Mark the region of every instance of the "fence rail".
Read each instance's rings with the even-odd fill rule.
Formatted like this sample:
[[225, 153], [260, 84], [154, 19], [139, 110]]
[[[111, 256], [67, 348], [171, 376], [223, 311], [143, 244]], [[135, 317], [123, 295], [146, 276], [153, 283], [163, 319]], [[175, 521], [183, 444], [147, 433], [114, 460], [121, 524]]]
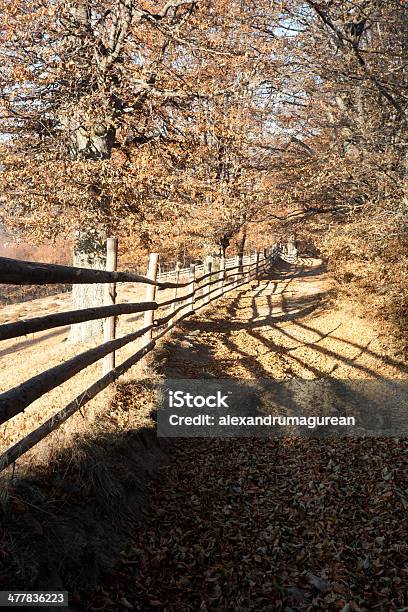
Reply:
[[9, 258], [0, 257], [0, 283], [4, 284], [23, 285], [64, 284], [94, 284], [128, 282], [134, 282], [155, 285], [162, 289], [171, 288], [174, 284], [170, 283], [155, 281], [144, 276], [127, 272], [110, 272], [103, 270], [90, 269], [51, 264], [39, 263], [9, 259]]
[[[280, 253], [280, 246], [274, 245], [272, 249], [239, 258], [220, 259], [220, 269], [213, 269], [211, 258], [204, 264], [182, 269], [178, 267], [174, 270], [158, 274], [158, 255], [153, 253], [150, 257], [148, 276], [124, 272], [97, 270], [0, 258], [0, 283], [21, 285], [28, 284], [80, 284], [105, 283], [109, 288], [108, 305], [47, 315], [0, 325], [0, 340], [15, 338], [31, 333], [104, 318], [105, 324], [123, 314], [144, 313], [143, 327], [116, 339], [116, 324], [105, 327], [104, 342], [93, 348], [81, 352], [72, 358], [33, 377], [0, 395], [0, 424], [4, 423], [25, 410], [35, 401], [99, 360], [104, 359], [103, 376], [62, 409], [40, 426], [0, 455], [0, 471], [10, 465], [64, 422], [99, 393], [139, 361], [156, 346], [157, 341], [172, 329], [179, 322], [232, 290], [249, 282], [268, 270]], [[146, 301], [115, 305], [115, 284], [120, 283], [140, 283], [146, 285]], [[142, 342], [140, 348], [129, 358], [115, 367], [115, 351], [138, 339]], [[156, 292], [165, 289], [174, 289], [173, 298], [161, 302], [156, 299]], [[171, 311], [155, 318], [156, 312], [169, 307]], [[108, 249], [117, 248], [113, 239], [108, 239]], [[187, 281], [180, 282], [181, 276], [188, 276]], [[180, 296], [179, 290], [184, 288], [187, 292]], [[174, 278], [177, 282], [168, 282], [168, 278]]]

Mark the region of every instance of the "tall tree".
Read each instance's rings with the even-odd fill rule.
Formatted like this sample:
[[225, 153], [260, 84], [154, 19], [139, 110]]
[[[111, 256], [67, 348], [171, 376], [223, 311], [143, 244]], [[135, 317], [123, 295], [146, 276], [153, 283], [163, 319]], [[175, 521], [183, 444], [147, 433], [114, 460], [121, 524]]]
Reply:
[[[75, 228], [75, 265], [99, 267], [104, 263], [103, 245], [105, 236], [127, 222], [126, 216], [143, 216], [153, 198], [140, 204], [146, 193], [146, 169], [151, 168], [147, 181], [154, 184], [153, 193], [167, 180], [163, 170], [168, 164], [169, 152], [162, 153], [161, 141], [179, 136], [179, 117], [188, 107], [188, 101], [207, 93], [211, 77], [206, 74], [207, 59], [217, 47], [218, 41], [202, 43], [202, 20], [193, 21], [198, 2], [190, 0], [168, 0], [158, 10], [156, 2], [125, 0], [81, 0], [74, 2], [66, 0], [17, 0], [10, 2], [2, 0], [0, 10], [3, 27], [1, 39], [1, 120], [7, 148], [3, 155], [2, 183], [6, 200], [3, 213], [9, 225], [15, 221], [35, 236], [45, 232], [51, 236]], [[90, 288], [77, 286], [74, 291], [74, 300], [77, 306], [85, 305]], [[83, 340], [95, 331], [95, 326], [87, 324], [76, 328]]]

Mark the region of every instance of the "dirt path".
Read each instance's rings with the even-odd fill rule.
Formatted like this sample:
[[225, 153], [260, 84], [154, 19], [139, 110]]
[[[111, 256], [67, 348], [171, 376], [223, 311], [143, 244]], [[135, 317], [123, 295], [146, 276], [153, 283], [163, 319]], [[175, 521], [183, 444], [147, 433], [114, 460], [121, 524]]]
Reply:
[[[405, 529], [408, 506], [408, 440], [386, 439], [239, 439], [209, 440], [188, 439], [175, 442], [172, 462], [151, 485], [152, 506], [140, 524], [135, 524], [134, 535], [118, 561], [117, 570], [100, 578], [98, 589], [90, 596], [77, 597], [79, 609], [95, 610], [238, 611], [379, 611], [408, 610], [408, 546]], [[349, 306], [325, 308], [330, 284], [316, 261], [304, 261], [296, 273], [284, 266], [251, 288], [236, 291], [206, 311], [186, 321], [155, 357], [158, 373], [168, 377], [305, 378], [337, 377], [343, 379], [408, 378], [405, 366], [386, 354], [383, 342], [372, 325]]]
[[283, 263], [270, 275], [251, 285], [251, 290], [246, 286], [216, 303], [215, 307], [183, 323], [163, 352], [163, 356], [168, 358], [161, 370], [166, 376], [199, 378], [207, 375], [222, 378], [265, 378], [284, 379], [296, 377], [308, 380], [325, 376], [342, 379], [406, 378], [408, 369], [402, 363], [388, 356], [382, 338], [369, 321], [364, 319], [353, 307], [343, 303], [341, 308], [325, 308], [331, 287], [320, 261], [303, 259], [296, 270]]

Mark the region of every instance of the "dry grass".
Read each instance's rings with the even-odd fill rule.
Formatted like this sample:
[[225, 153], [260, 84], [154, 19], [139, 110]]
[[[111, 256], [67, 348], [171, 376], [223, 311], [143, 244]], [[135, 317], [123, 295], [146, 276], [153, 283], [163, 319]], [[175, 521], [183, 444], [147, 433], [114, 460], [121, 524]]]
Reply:
[[152, 473], [167, 457], [167, 443], [156, 439], [155, 426], [151, 413], [155, 391], [159, 378], [146, 360], [131, 370], [120, 382], [88, 407], [84, 417], [74, 417], [40, 444], [32, 455], [28, 454], [19, 462], [16, 471], [10, 468], [3, 473], [0, 481], [0, 585], [9, 588], [35, 587], [44, 589], [53, 584], [53, 588], [91, 586], [97, 582], [100, 566], [110, 566], [126, 542], [126, 533], [133, 515], [144, 510], [148, 503], [146, 487]]
[[337, 302], [340, 307], [346, 303], [353, 304], [379, 328], [396, 357], [408, 360], [408, 245], [402, 222], [396, 228], [373, 213], [343, 224], [328, 223], [325, 227], [321, 221], [299, 232], [320, 248], [320, 254], [328, 261], [328, 270], [334, 283], [334, 289], [337, 293]]
[[[58, 364], [99, 343], [100, 338], [86, 345], [72, 345], [67, 340], [69, 329], [64, 327], [29, 335], [25, 337], [2, 341], [0, 349], [0, 392], [5, 391]], [[38, 426], [79, 395], [102, 375], [102, 362], [100, 361], [85, 369], [79, 374], [30, 405], [25, 412], [15, 417], [0, 427], [0, 451], [4, 451]], [[54, 434], [47, 443], [42, 443], [28, 454], [28, 458], [34, 461], [49, 462], [50, 442], [59, 449], [66, 439], [69, 446], [71, 437], [88, 428], [90, 424], [88, 420], [98, 418], [99, 411], [104, 409], [109, 391], [96, 397], [82, 412], [75, 415]], [[23, 318], [39, 316], [52, 312], [66, 311], [71, 308], [71, 294], [59, 294], [54, 296], [2, 307], [1, 322], [14, 321]], [[143, 301], [144, 297], [144, 288], [139, 285], [128, 284], [119, 286], [119, 302]], [[118, 328], [118, 336], [138, 330], [143, 324], [143, 313], [120, 317]], [[135, 353], [139, 346], [136, 341], [117, 351], [117, 362], [120, 363]], [[171, 297], [171, 290], [161, 292], [159, 299], [163, 301]]]
[[0, 305], [16, 304], [54, 295], [70, 291], [70, 287], [65, 285], [21, 286], [8, 285], [0, 284]]

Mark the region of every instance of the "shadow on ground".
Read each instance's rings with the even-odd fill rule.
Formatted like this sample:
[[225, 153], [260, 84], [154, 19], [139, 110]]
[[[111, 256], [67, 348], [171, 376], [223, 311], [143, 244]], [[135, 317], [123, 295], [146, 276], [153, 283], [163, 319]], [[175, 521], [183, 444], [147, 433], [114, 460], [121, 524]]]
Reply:
[[[100, 570], [114, 566], [128, 540], [135, 521], [147, 510], [149, 503], [147, 486], [158, 467], [169, 460], [170, 442], [157, 438], [153, 421], [151, 426], [119, 428], [117, 433], [95, 428], [89, 436], [78, 438], [71, 447], [55, 452], [52, 463], [40, 469], [23, 464], [18, 466], [15, 473], [10, 472], [1, 480], [2, 492], [0, 511], [0, 590], [68, 590], [71, 595], [82, 588], [93, 589], [100, 583]], [[125, 385], [117, 390], [118, 401], [113, 397], [111, 409], [126, 411], [121, 402]], [[132, 383], [132, 394], [141, 395], [150, 384]], [[109, 413], [104, 418], [109, 419]]]
[[[47, 470], [18, 474], [9, 487], [9, 499], [3, 503], [0, 554], [0, 582], [3, 589], [68, 589], [72, 610], [159, 610], [175, 612], [325, 610], [398, 610], [408, 606], [406, 588], [408, 549], [404, 527], [407, 508], [408, 441], [393, 439], [322, 440], [308, 439], [282, 440], [264, 439], [192, 440], [158, 441], [153, 427], [135, 428], [130, 424], [127, 430], [103, 432], [91, 438], [78, 440], [75, 449], [60, 453]], [[322, 333], [313, 318], [324, 310], [330, 292], [320, 281], [325, 269], [295, 269], [283, 265], [253, 285], [252, 291], [241, 290], [225, 300], [228, 317], [217, 307], [183, 323], [157, 354], [158, 375], [174, 378], [270, 377], [276, 364], [284, 363], [286, 378], [297, 376], [299, 370], [314, 378], [329, 377], [342, 365], [375, 379], [376, 371], [358, 361], [362, 355], [381, 357], [365, 343], [345, 341], [338, 326]], [[155, 404], [150, 395], [144, 399], [139, 384], [129, 383], [117, 386], [122, 411]], [[354, 350], [350, 357], [321, 345], [329, 338]], [[292, 293], [294, 278], [310, 284], [306, 295]], [[406, 373], [403, 365], [388, 357], [389, 365]], [[294, 353], [300, 345], [312, 352], [305, 357]], [[327, 358], [329, 365], [322, 366], [316, 356]]]

